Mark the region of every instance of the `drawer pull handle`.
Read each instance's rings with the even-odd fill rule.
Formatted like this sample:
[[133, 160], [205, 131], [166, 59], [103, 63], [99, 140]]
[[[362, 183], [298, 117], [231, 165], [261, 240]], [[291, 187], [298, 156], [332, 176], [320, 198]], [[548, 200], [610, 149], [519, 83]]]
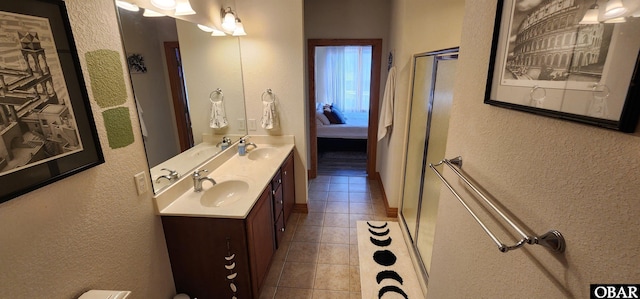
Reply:
[[284, 171], [284, 175], [286, 176], [287, 175], [287, 171]]
[[283, 204], [283, 200], [280, 200], [279, 203], [280, 204], [282, 205]]
[[272, 190], [272, 195], [275, 195], [276, 193], [276, 191], [274, 190]]
[[281, 184], [282, 182], [282, 180], [280, 179], [278, 179], [278, 184]]
[[280, 229], [283, 233], [285, 230], [285, 228], [283, 227]]

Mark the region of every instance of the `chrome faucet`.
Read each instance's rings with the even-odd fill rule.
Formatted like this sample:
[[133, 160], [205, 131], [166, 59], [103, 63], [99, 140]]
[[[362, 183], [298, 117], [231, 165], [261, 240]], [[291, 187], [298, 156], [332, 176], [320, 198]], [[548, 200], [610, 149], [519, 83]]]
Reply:
[[246, 147], [250, 146], [250, 145], [254, 147], [255, 148], [259, 147], [254, 143], [250, 142], [246, 142], [247, 138], [248, 137], [241, 138], [242, 141], [244, 141]]
[[216, 147], [220, 147], [222, 145], [226, 144], [227, 146], [231, 145], [232, 141], [231, 138], [224, 136], [222, 139], [222, 141], [217, 143], [216, 146]]
[[200, 192], [203, 190], [202, 185], [203, 181], [205, 181], [205, 180], [210, 182], [214, 185], [217, 184], [215, 180], [206, 176], [203, 176], [199, 173], [204, 172], [208, 172], [208, 170], [204, 169], [202, 170], [196, 170], [193, 174], [192, 176], [194, 184], [194, 192]]
[[179, 174], [177, 171], [165, 168], [160, 169], [169, 172], [169, 174], [160, 176], [154, 181], [159, 184], [161, 179], [166, 179], [170, 182], [174, 182], [175, 181], [179, 178]]

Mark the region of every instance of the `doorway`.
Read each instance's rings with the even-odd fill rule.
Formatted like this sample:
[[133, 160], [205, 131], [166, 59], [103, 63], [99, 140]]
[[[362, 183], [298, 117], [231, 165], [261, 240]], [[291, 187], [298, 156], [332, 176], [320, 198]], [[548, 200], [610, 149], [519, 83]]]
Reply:
[[191, 120], [188, 107], [188, 103], [180, 53], [179, 43], [176, 41], [171, 42], [164, 42], [165, 56], [167, 64], [167, 68], [169, 79], [169, 83], [171, 87], [172, 99], [179, 140], [180, 150], [182, 152], [194, 146], [194, 140], [191, 125]]
[[[375, 170], [377, 142], [376, 136], [378, 121], [378, 116], [380, 80], [380, 73], [382, 50], [382, 39], [310, 39], [308, 43], [309, 97], [308, 95], [309, 119], [309, 126], [310, 166], [308, 175], [310, 179], [315, 178], [318, 174], [318, 134], [316, 120], [316, 115], [321, 107], [316, 103], [320, 103], [318, 97], [317, 75], [318, 67], [316, 64], [316, 53], [322, 51], [324, 47], [346, 47], [350, 46], [363, 47], [370, 47], [370, 81], [368, 93], [368, 106], [367, 125], [364, 142], [367, 142], [364, 146], [366, 153], [366, 174], [370, 180], [374, 178]], [[356, 139], [351, 139], [337, 138], [337, 140], [331, 141], [341, 145], [354, 146], [358, 146]], [[325, 98], [320, 101], [327, 101]]]

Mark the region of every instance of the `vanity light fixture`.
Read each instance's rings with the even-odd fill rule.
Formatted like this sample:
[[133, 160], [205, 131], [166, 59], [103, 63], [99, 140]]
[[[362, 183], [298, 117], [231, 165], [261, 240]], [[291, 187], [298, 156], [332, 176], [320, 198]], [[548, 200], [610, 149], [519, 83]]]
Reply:
[[213, 32], [214, 30], [213, 28], [199, 24], [197, 24], [197, 27], [201, 30], [207, 32]]
[[226, 36], [226, 32], [225, 34], [223, 31], [213, 28], [212, 29], [213, 31], [211, 32], [211, 36]]
[[599, 7], [597, 3], [597, 0], [595, 0], [594, 3], [589, 8], [579, 23], [580, 25], [593, 24], [597, 24], [599, 23], [598, 18], [599, 11]]
[[165, 15], [149, 9], [145, 9], [143, 15], [145, 17], [164, 17]]
[[226, 34], [222, 31], [215, 28], [210, 27], [199, 24], [196, 26], [201, 30], [206, 32], [211, 33], [211, 36], [226, 36]]
[[196, 13], [192, 8], [190, 4], [189, 0], [178, 0], [178, 1], [175, 8], [175, 13], [173, 13], [177, 16], [190, 15], [196, 14]]
[[222, 9], [221, 11], [222, 23], [221, 25], [223, 30], [226, 32], [233, 33], [236, 28], [236, 16], [235, 14], [230, 7], [225, 8], [227, 9]]
[[605, 10], [604, 17], [607, 19], [620, 17], [621, 16], [627, 12], [627, 9], [623, 4], [621, 0], [608, 0]]
[[176, 8], [176, 1], [174, 0], [151, 0], [151, 4], [156, 7], [163, 10], [172, 10]]
[[124, 1], [120, 0], [116, 0], [115, 2], [118, 7], [129, 11], [135, 12], [139, 11], [139, 7], [137, 5]]
[[603, 22], [605, 23], [624, 23], [626, 22], [626, 18], [624, 17], [618, 17], [616, 18], [609, 19], [605, 21]]
[[247, 34], [244, 29], [243, 25], [240, 19], [238, 18], [236, 18], [236, 27], [232, 34], [232, 36], [246, 36]]

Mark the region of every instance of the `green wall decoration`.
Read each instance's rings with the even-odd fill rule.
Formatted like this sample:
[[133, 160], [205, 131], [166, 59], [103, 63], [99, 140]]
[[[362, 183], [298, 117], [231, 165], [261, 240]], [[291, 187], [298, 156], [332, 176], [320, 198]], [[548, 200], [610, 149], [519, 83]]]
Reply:
[[120, 53], [113, 50], [100, 49], [98, 50], [87, 52], [85, 56], [91, 81], [91, 87], [94, 99], [101, 108], [108, 108], [124, 104], [127, 99], [127, 95]]
[[102, 112], [108, 140], [109, 146], [113, 149], [121, 148], [129, 145], [134, 142], [134, 138], [131, 121], [130, 119], [129, 108], [125, 107], [119, 107], [117, 108], [109, 109]]

